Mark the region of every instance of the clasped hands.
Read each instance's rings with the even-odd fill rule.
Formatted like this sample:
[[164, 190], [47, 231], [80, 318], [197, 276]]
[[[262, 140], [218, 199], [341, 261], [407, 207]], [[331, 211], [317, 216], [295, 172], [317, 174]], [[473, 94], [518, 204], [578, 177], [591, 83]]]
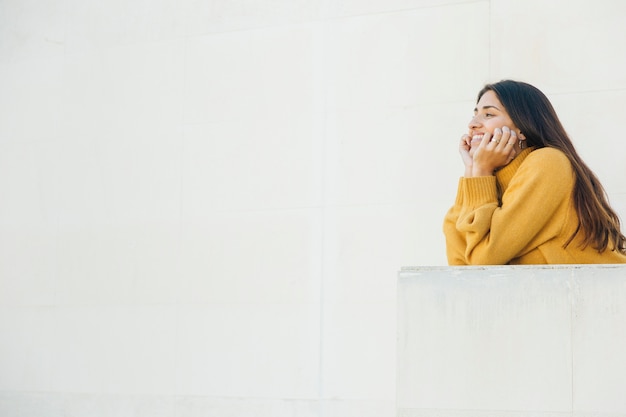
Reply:
[[506, 126], [503, 127], [494, 129], [493, 135], [489, 133], [485, 133], [480, 140], [479, 134], [471, 137], [467, 134], [462, 136], [459, 149], [465, 166], [465, 177], [489, 176], [493, 174], [495, 170], [504, 166], [511, 162], [515, 157], [519, 151], [517, 133]]

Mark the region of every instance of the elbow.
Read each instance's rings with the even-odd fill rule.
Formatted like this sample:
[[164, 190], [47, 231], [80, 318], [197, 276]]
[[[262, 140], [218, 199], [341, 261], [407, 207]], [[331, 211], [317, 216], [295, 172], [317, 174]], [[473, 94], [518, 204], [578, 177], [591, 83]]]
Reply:
[[466, 255], [466, 264], [476, 266], [491, 266], [504, 265], [508, 264], [510, 260], [498, 257], [491, 254], [484, 254], [472, 253]]

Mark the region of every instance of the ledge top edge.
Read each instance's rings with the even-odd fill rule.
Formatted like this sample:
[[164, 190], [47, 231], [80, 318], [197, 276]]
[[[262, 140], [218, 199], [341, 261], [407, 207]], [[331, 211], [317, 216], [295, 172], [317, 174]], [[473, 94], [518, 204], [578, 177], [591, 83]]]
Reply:
[[626, 269], [626, 264], [554, 264], [550, 265], [480, 265], [458, 266], [402, 266], [399, 273], [406, 273], [432, 271], [447, 271], [478, 270], [505, 270], [528, 269], [551, 270], [591, 269]]

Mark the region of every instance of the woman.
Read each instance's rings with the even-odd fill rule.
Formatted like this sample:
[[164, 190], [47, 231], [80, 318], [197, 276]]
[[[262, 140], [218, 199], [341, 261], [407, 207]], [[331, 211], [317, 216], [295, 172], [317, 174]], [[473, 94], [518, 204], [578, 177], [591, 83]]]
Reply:
[[621, 233], [619, 218], [609, 205], [603, 188], [597, 178], [579, 157], [547, 97], [536, 88], [526, 83], [507, 80], [487, 85], [479, 92], [474, 115], [469, 124], [469, 133], [463, 136], [460, 143], [460, 151], [465, 167], [465, 176], [460, 179], [455, 204], [446, 215], [444, 223], [448, 262], [454, 265], [626, 263], [626, 237]]

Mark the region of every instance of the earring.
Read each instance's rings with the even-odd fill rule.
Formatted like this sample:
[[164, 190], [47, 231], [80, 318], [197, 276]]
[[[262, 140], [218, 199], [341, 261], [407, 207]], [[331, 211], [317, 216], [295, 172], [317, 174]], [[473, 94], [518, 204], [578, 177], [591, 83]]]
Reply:
[[523, 144], [526, 138], [525, 137], [521, 131], [520, 131], [519, 135], [520, 139], [518, 143], [518, 145], [520, 149], [524, 149]]

